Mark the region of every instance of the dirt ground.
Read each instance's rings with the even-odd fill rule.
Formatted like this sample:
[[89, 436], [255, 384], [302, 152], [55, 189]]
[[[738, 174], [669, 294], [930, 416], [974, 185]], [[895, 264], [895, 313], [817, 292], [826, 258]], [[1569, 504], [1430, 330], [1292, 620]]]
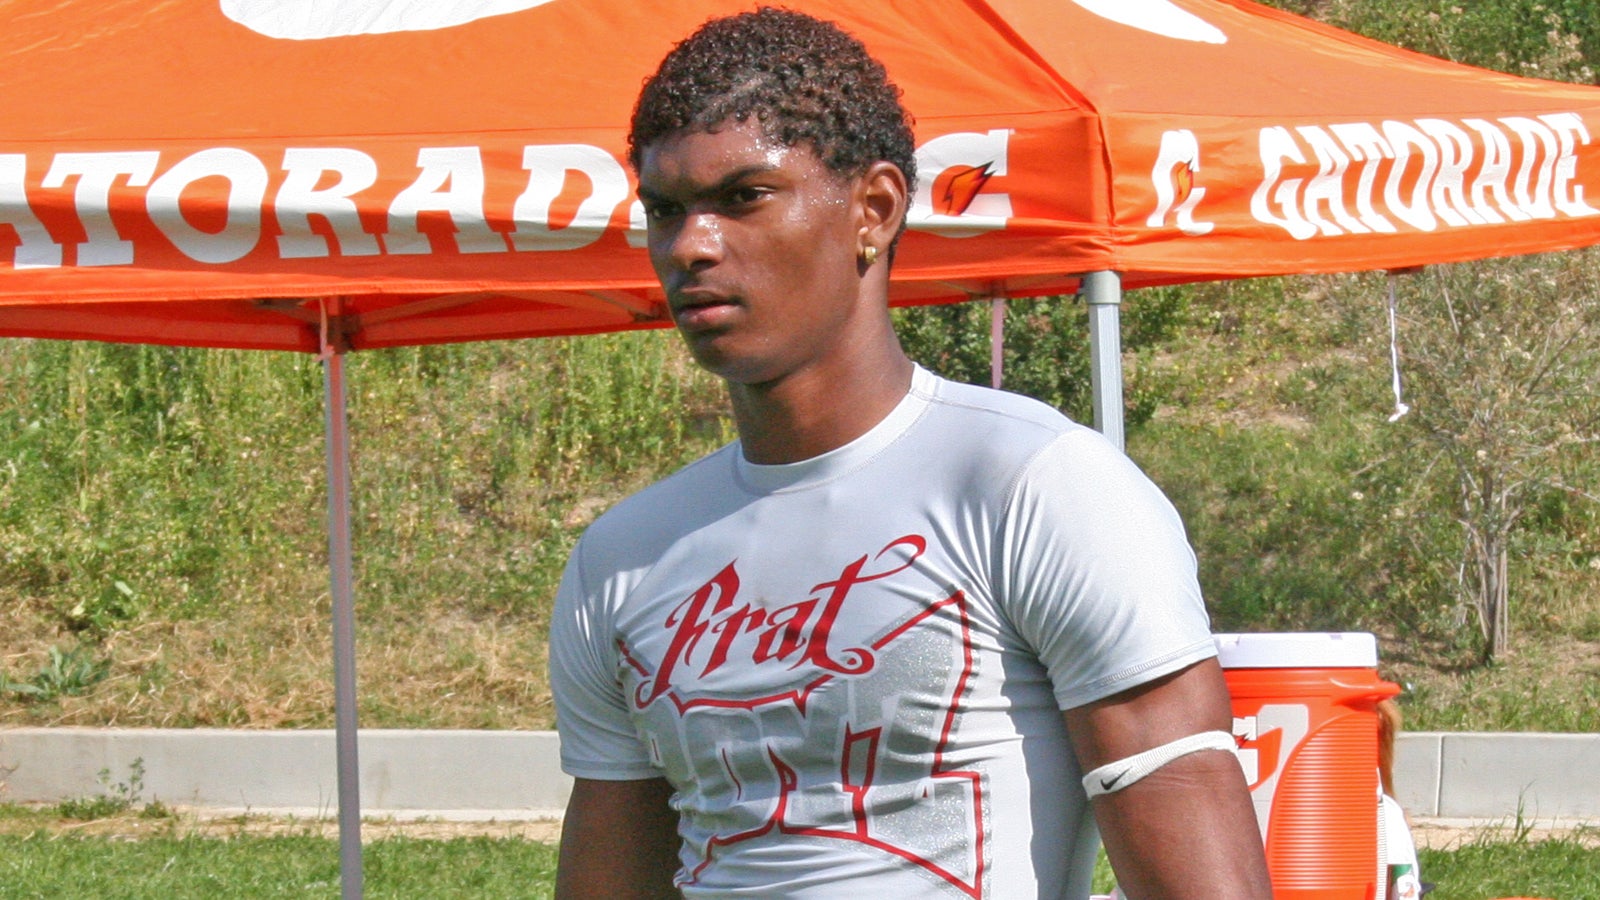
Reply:
[[1417, 820], [1412, 823], [1413, 837], [1419, 847], [1448, 850], [1466, 843], [1523, 840], [1534, 842], [1555, 838], [1572, 837], [1587, 847], [1600, 847], [1600, 822], [1550, 824], [1552, 823], [1535, 823], [1518, 827], [1515, 823], [1465, 823], [1454, 820]]

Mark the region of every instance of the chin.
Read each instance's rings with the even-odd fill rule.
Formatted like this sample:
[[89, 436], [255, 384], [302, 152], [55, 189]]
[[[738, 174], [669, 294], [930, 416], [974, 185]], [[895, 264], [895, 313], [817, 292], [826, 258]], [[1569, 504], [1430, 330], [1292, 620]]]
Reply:
[[766, 361], [740, 354], [729, 347], [718, 346], [723, 343], [716, 335], [690, 335], [680, 332], [693, 359], [700, 368], [732, 384], [756, 384], [771, 378], [765, 374], [772, 368]]
[[703, 369], [720, 378], [731, 386], [758, 387], [778, 381], [782, 376], [781, 370], [768, 362], [746, 359], [738, 359], [719, 356], [714, 359], [704, 356], [696, 355], [696, 360]]

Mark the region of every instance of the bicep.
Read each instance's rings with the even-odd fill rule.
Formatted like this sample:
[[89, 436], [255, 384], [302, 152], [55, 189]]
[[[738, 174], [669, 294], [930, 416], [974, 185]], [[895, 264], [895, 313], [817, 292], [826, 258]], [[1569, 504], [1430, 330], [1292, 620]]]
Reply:
[[1215, 730], [1231, 731], [1230, 702], [1218, 663], [1212, 658], [1107, 698], [1063, 711], [1075, 753], [1084, 772], [1189, 735]]
[[557, 900], [642, 900], [679, 897], [672, 880], [678, 866], [677, 814], [668, 804], [673, 790], [664, 778], [612, 781], [576, 778], [562, 827], [556, 889]]

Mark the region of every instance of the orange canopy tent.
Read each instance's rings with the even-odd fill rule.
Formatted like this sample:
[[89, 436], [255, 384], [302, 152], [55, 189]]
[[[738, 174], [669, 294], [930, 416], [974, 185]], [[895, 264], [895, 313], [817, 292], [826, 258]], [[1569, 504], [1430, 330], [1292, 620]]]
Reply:
[[[710, 16], [749, 6], [740, 0], [213, 0], [12, 2], [0, 3], [0, 335], [322, 352], [329, 368], [330, 502], [339, 698], [341, 831], [347, 895], [360, 892], [354, 765], [353, 683], [339, 351], [396, 345], [595, 332], [666, 324], [624, 158], [624, 129], [638, 85], [673, 42]], [[1600, 89], [1516, 79], [1401, 51], [1241, 0], [920, 0], [914, 4], [804, 0], [793, 5], [842, 22], [884, 60], [916, 117], [920, 184], [894, 273], [893, 300], [914, 303], [1083, 291], [1091, 304], [1102, 426], [1121, 438], [1115, 321], [1121, 288], [1204, 279], [1390, 268], [1600, 243]]]
[[[639, 82], [674, 41], [710, 15], [747, 5], [736, 0], [196, 0], [159, 4], [103, 2], [0, 3], [0, 334], [317, 351], [320, 338], [305, 298], [340, 298], [341, 335], [351, 348], [602, 331], [663, 323], [624, 157], [624, 128]], [[916, 118], [922, 181], [895, 274], [895, 299], [907, 302], [1071, 292], [1084, 272], [1117, 271], [1126, 287], [1199, 279], [1385, 268], [1584, 245], [1600, 239], [1599, 89], [1490, 74], [1398, 50], [1240, 0], [931, 0], [886, 5], [810, 0], [800, 6], [846, 23], [886, 61]]]

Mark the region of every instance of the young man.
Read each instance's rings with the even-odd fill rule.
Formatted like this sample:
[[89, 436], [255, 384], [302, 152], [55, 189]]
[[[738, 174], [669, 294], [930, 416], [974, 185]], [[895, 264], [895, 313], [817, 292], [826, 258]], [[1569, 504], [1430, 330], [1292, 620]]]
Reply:
[[764, 10], [710, 23], [677, 47], [642, 91], [632, 126], [632, 156], [649, 222], [649, 250], [678, 328], [697, 362], [726, 380], [740, 440], [623, 502], [589, 528], [567, 566], [552, 625], [551, 655], [564, 767], [576, 780], [562, 835], [559, 898], [698, 897], [837, 898], [872, 891], [880, 897], [1086, 898], [1097, 824], [1129, 898], [1269, 898], [1256, 820], [1229, 735], [1230, 712], [1183, 527], [1159, 491], [1098, 435], [1027, 398], [946, 382], [915, 366], [900, 350], [887, 309], [889, 269], [915, 174], [909, 121], [881, 66], [837, 27], [788, 11]]

